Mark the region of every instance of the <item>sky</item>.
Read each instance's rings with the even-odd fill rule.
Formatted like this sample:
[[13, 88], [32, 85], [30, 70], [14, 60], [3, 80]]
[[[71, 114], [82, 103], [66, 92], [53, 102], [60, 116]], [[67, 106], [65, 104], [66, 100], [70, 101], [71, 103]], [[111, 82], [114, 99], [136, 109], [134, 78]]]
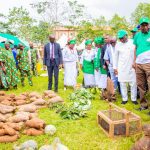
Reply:
[[[106, 17], [106, 19], [109, 19], [116, 13], [123, 17], [123, 16], [127, 18], [128, 19], [130, 19], [131, 14], [135, 9], [140, 2], [145, 2], [150, 3], [150, 0], [78, 0], [79, 2], [80, 3], [85, 5], [88, 13], [94, 18], [97, 18], [102, 15]], [[15, 6], [18, 7], [22, 6], [28, 9], [31, 15], [31, 16], [36, 18], [38, 16], [35, 14], [35, 10], [32, 9], [30, 5], [31, 3], [40, 1], [42, 0], [0, 0], [0, 12], [6, 14], [4, 13], [8, 13], [10, 7], [11, 8]]]

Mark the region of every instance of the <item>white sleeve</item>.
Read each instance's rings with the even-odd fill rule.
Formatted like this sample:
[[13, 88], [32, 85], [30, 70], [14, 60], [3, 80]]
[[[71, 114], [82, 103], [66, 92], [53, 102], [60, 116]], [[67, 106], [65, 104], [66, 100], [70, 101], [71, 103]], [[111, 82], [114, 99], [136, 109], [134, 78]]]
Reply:
[[114, 61], [113, 65], [113, 69], [118, 69], [118, 60], [119, 56], [118, 45], [116, 45], [115, 48]]
[[76, 51], [76, 60], [78, 63], [79, 59], [79, 58], [77, 50]]
[[84, 50], [81, 56], [80, 63], [82, 66], [83, 64], [84, 52]]

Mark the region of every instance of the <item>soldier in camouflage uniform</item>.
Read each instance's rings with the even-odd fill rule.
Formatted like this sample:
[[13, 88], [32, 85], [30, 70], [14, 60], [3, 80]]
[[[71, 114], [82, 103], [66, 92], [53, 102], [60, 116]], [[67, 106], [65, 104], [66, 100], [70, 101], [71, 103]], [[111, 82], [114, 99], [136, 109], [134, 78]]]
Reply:
[[37, 55], [38, 57], [37, 52], [37, 48], [36, 50], [33, 46], [33, 43], [30, 43], [30, 47], [31, 57], [31, 66], [33, 73], [34, 76], [37, 76], [37, 69], [36, 65], [38, 60]]
[[5, 67], [5, 71], [3, 73], [5, 72], [6, 74], [6, 79], [8, 84], [8, 88], [12, 87], [11, 86], [15, 88], [17, 88], [17, 85], [19, 81], [19, 75], [17, 70], [16, 65], [12, 51], [11, 51], [9, 42], [5, 42], [5, 48], [6, 49], [2, 50], [2, 58], [4, 62]]
[[9, 89], [8, 88], [8, 84], [6, 78], [6, 70], [4, 64], [5, 61], [4, 61], [2, 53], [3, 51], [3, 49], [0, 49], [0, 84], [1, 88]]
[[20, 49], [17, 56], [18, 63], [18, 67], [20, 71], [21, 77], [21, 83], [23, 87], [24, 85], [25, 76], [29, 77], [28, 78], [29, 85], [31, 86], [33, 85], [32, 82], [32, 78], [31, 74], [30, 69], [29, 59], [27, 50], [25, 49], [23, 45], [20, 44], [19, 47]]

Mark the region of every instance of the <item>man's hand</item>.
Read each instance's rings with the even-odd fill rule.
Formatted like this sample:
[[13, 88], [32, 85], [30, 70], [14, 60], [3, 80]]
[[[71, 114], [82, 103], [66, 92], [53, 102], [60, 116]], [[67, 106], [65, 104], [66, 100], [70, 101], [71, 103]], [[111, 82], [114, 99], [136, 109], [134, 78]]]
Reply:
[[82, 71], [82, 65], [80, 63], [80, 68]]
[[63, 64], [60, 64], [59, 67], [60, 69], [63, 68]]
[[118, 75], [118, 71], [119, 70], [115, 69], [114, 70], [115, 75]]
[[96, 69], [97, 73], [99, 70], [97, 67]]
[[106, 69], [106, 65], [103, 65], [103, 69], [107, 70]]
[[132, 68], [136, 69], [136, 64], [135, 61], [132, 65]]

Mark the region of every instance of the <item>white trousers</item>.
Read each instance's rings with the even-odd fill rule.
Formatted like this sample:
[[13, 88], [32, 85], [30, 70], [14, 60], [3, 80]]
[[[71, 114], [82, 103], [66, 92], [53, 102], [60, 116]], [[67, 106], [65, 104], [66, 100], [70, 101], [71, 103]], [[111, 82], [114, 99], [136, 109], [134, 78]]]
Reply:
[[132, 101], [136, 101], [137, 99], [137, 86], [136, 82], [120, 82], [120, 84], [122, 99], [124, 101], [128, 101], [128, 96], [127, 83], [129, 83], [131, 94], [131, 99]]

